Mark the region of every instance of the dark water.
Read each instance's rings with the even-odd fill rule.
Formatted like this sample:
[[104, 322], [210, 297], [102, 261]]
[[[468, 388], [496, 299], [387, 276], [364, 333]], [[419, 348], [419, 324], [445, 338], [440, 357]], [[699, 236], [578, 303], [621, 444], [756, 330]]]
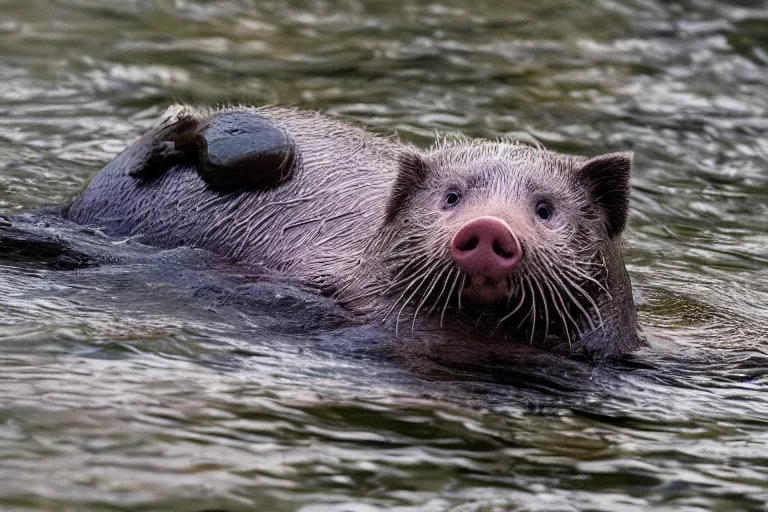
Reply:
[[309, 331], [302, 321], [321, 325], [325, 308], [291, 288], [209, 271], [217, 263], [193, 250], [162, 251], [132, 246], [130, 241], [100, 240], [130, 254], [121, 264], [65, 271], [22, 260], [0, 262], [0, 510], [252, 510], [309, 512], [575, 510], [766, 510], [768, 497], [768, 1], [715, 1], [587, 0], [477, 1], [0, 0], [0, 213], [10, 214], [67, 200], [173, 101], [207, 105], [237, 102], [286, 104], [328, 110], [425, 147], [437, 132], [458, 131], [472, 136], [535, 139], [555, 150], [587, 155], [614, 150], [636, 151], [632, 215], [626, 238], [628, 268], [645, 301], [640, 317], [650, 343], [628, 368], [578, 368], [542, 381], [436, 368], [423, 372], [376, 353], [379, 333], [365, 329], [334, 331], [332, 323]]

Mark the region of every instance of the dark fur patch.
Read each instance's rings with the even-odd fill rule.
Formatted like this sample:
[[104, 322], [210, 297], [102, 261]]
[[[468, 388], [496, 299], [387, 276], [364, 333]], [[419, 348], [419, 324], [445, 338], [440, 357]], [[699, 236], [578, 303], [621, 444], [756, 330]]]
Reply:
[[625, 228], [628, 212], [630, 193], [630, 180], [632, 168], [633, 155], [630, 151], [621, 153], [614, 153], [598, 156], [584, 162], [578, 170], [579, 179], [589, 190], [594, 201], [600, 209], [606, 222], [606, 229], [611, 238], [618, 236]]
[[408, 200], [411, 195], [426, 179], [429, 172], [427, 164], [419, 154], [410, 152], [404, 154], [400, 157], [398, 174], [393, 185], [387, 205], [385, 221], [388, 223], [392, 221], [402, 212], [407, 208]]
[[142, 184], [146, 184], [158, 178], [175, 165], [194, 165], [197, 160], [196, 154], [177, 148], [176, 141], [197, 130], [201, 124], [201, 118], [188, 114], [171, 123], [161, 126], [153, 135], [145, 136], [146, 144], [145, 155], [143, 159], [137, 159], [136, 163], [128, 174]]

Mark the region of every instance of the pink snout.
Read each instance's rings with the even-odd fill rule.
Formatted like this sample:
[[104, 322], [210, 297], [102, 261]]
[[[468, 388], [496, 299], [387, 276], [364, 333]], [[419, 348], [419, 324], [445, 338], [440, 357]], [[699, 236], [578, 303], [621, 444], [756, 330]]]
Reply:
[[451, 241], [450, 248], [451, 254], [457, 265], [471, 276], [486, 276], [495, 280], [499, 280], [512, 274], [522, 256], [522, 248], [518, 239], [507, 224], [499, 218], [490, 216], [484, 216], [472, 220], [466, 223], [460, 228]]

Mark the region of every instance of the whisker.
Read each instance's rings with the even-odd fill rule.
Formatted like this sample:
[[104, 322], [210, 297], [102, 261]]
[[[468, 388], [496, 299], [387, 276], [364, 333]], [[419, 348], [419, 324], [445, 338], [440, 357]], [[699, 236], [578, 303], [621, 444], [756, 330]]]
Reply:
[[406, 286], [401, 294], [384, 316], [382, 322], [386, 321], [389, 316], [397, 306], [400, 301], [405, 295], [412, 286], [418, 282], [418, 278], [413, 278], [410, 282], [407, 287]]
[[[545, 319], [545, 332], [543, 340], [545, 343], [548, 335], [549, 325], [549, 318], [547, 302], [545, 297], [544, 292], [540, 284], [538, 279], [535, 279], [534, 281], [541, 294], [542, 302], [544, 307]], [[540, 278], [543, 278], [538, 270], [534, 273]]]
[[[529, 308], [527, 313], [526, 314], [518, 324], [515, 328], [515, 330], [521, 329], [520, 328], [530, 315], [531, 313], [531, 308]], [[520, 282], [526, 283], [527, 282], [527, 278]], [[531, 289], [531, 294], [533, 294], [533, 292]]]
[[427, 274], [420, 279], [418, 286], [414, 289], [413, 293], [409, 296], [407, 300], [404, 301], [396, 317], [395, 324], [395, 337], [398, 337], [399, 333], [399, 329], [400, 317], [403, 311], [407, 306], [416, 294], [420, 290], [422, 283], [428, 278]]
[[511, 276], [507, 278], [507, 283], [509, 291], [506, 302], [506, 307], [509, 307], [511, 303], [512, 297], [514, 296], [514, 292], [516, 288], [514, 286], [514, 281]]
[[525, 278], [529, 285], [531, 289], [532, 299], [532, 304], [531, 327], [531, 331], [529, 344], [532, 345], [534, 337], [536, 325], [536, 297], [535, 290], [528, 276], [525, 277]]
[[416, 319], [419, 311], [429, 297], [432, 292], [439, 281], [440, 278], [445, 272], [450, 267], [443, 267], [441, 271], [439, 266], [436, 273], [435, 271], [435, 276], [429, 286], [429, 289], [425, 292], [423, 297], [417, 306], [414, 313], [411, 332], [413, 332], [415, 328]]
[[461, 274], [458, 270], [454, 279], [450, 289], [446, 298], [445, 304], [441, 312], [440, 323], [440, 327], [442, 327], [445, 313], [450, 301], [451, 296]]
[[[600, 310], [593, 298], [580, 286], [567, 277], [564, 273], [561, 273], [562, 277], [566, 280], [580, 293], [589, 301], [598, 317], [599, 323], [604, 332], [605, 326], [601, 315]], [[596, 328], [591, 320], [591, 315], [587, 315], [585, 311], [585, 316], [587, 316], [587, 320], [590, 321], [590, 326], [593, 330]]]
[[475, 322], [474, 328], [477, 329], [480, 324], [481, 320], [483, 316], [488, 311], [489, 307], [487, 306], [478, 316], [477, 320]]
[[431, 316], [439, 304], [441, 298], [447, 287], [449, 281], [454, 270], [450, 266], [446, 268], [449, 270], [447, 277], [443, 281], [443, 286], [434, 303], [431, 307], [426, 314], [426, 316]]
[[413, 277], [422, 274], [424, 270], [430, 267], [434, 262], [433, 260], [427, 260], [426, 262], [422, 261], [420, 266], [412, 272], [409, 276], [402, 280], [397, 280], [402, 274], [406, 269], [403, 269], [394, 279], [392, 283], [384, 289], [382, 293], [386, 293], [395, 288], [406, 282]]
[[612, 296], [605, 286], [593, 277], [585, 273], [580, 269], [576, 267], [570, 266], [565, 268], [569, 269], [567, 270], [574, 272], [578, 276], [590, 281], [596, 284], [601, 290], [605, 292], [608, 298], [612, 300]]
[[458, 305], [457, 312], [461, 310], [461, 298], [464, 288], [466, 281], [467, 274], [463, 274], [461, 283], [458, 294]]
[[[553, 265], [551, 261], [547, 260], [549, 266], [552, 271], [550, 274], [552, 278], [556, 279], [559, 284], [559, 289], [566, 293], [570, 299], [582, 312], [590, 325], [590, 328], [595, 329], [596, 327], [593, 322], [591, 316], [582, 305], [573, 295], [562, 279], [564, 277], [559, 269]], [[565, 310], [575, 327], [580, 331], [580, 327], [570, 314], [569, 309], [564, 306]], [[562, 300], [557, 287], [555, 289]]]
[[[546, 278], [544, 282], [549, 290], [552, 297], [555, 308], [563, 322], [563, 326], [566, 332], [566, 336], [570, 347], [572, 347], [572, 343], [568, 323], [564, 315], [567, 315], [578, 331], [579, 327], [566, 307], [563, 298], [555, 285], [551, 283], [550, 279]], [[559, 302], [562, 309], [558, 308], [555, 299], [555, 294], [557, 295], [557, 299]]]
[[509, 313], [503, 317], [498, 321], [496, 326], [493, 331], [493, 334], [500, 327], [502, 323], [513, 316], [523, 305], [525, 301], [526, 293], [525, 288], [522, 282], [520, 284], [520, 289], [522, 293], [521, 297], [516, 307]]

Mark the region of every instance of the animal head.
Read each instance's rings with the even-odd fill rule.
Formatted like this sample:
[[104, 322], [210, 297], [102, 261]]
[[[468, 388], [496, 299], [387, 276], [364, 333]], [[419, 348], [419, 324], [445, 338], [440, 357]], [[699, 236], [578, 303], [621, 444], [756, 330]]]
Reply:
[[545, 340], [554, 336], [570, 343], [585, 329], [598, 329], [602, 321], [599, 304], [610, 297], [606, 280], [605, 247], [616, 243], [627, 222], [632, 154], [616, 153], [585, 159], [561, 155], [520, 144], [462, 141], [440, 146], [425, 154], [409, 153], [401, 158], [399, 171], [388, 202], [384, 229], [386, 241], [385, 260], [390, 279], [386, 292], [397, 298], [392, 312], [401, 313], [405, 304], [415, 305], [414, 323], [419, 315], [440, 313], [441, 321], [447, 311], [457, 312], [470, 320], [483, 314], [512, 337]]

